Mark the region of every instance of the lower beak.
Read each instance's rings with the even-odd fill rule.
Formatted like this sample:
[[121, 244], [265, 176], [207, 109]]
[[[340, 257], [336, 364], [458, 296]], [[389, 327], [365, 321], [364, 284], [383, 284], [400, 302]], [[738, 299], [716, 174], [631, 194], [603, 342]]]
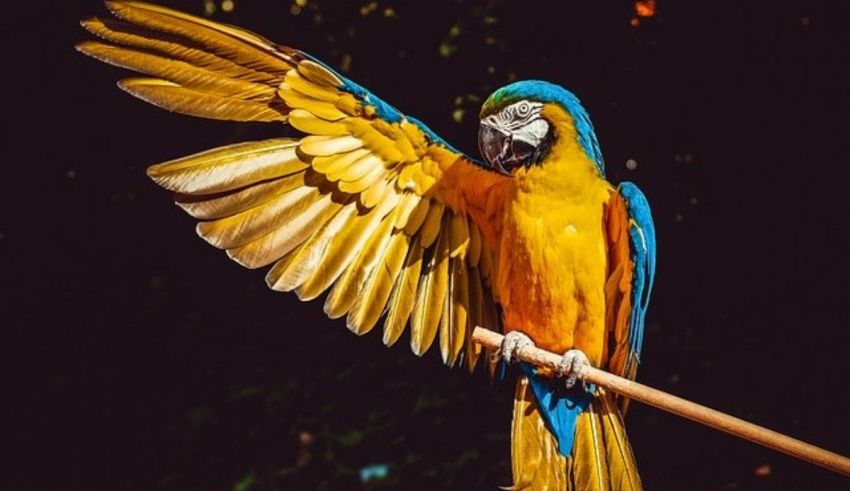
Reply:
[[512, 157], [510, 148], [511, 140], [511, 135], [497, 127], [482, 122], [480, 126], [478, 140], [480, 153], [490, 167], [504, 174], [509, 175], [512, 161]]

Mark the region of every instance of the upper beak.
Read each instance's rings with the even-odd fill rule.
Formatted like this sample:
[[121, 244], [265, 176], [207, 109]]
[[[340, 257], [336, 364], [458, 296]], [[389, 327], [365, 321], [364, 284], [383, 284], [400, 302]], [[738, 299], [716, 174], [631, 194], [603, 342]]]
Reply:
[[482, 156], [492, 169], [493, 168], [504, 174], [509, 175], [513, 157], [511, 151], [511, 135], [503, 130], [486, 122], [482, 122], [480, 125], [478, 142], [480, 151]]

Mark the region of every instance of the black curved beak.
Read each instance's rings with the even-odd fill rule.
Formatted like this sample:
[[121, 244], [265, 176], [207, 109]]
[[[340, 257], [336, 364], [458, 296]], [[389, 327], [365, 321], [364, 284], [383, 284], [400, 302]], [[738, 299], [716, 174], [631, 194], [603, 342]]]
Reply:
[[490, 167], [506, 175], [510, 175], [510, 169], [515, 166], [517, 162], [511, 150], [512, 137], [511, 134], [486, 122], [482, 122], [480, 125], [478, 141], [480, 153]]

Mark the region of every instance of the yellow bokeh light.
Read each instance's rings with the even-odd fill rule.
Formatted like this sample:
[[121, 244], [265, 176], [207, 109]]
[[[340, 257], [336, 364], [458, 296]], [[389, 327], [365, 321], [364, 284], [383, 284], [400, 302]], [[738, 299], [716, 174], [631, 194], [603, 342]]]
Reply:
[[462, 123], [464, 118], [465, 110], [462, 108], [457, 108], [452, 112], [452, 116], [453, 120], [457, 123]]
[[204, 3], [204, 11], [205, 15], [210, 16], [211, 16], [215, 13], [216, 9], [216, 4], [211, 0], [205, 0]]
[[377, 1], [373, 1], [360, 7], [359, 11], [361, 16], [366, 16], [370, 14], [377, 9], [378, 5]]

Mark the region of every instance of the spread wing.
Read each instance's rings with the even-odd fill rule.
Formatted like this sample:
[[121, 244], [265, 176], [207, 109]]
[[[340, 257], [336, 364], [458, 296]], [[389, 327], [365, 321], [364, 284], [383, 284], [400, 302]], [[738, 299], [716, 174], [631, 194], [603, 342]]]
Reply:
[[488, 285], [496, 263], [492, 252], [470, 210], [504, 177], [481, 167], [448, 145], [420, 122], [405, 115], [305, 53], [273, 43], [246, 31], [153, 5], [136, 2], [106, 2], [116, 19], [88, 19], [82, 25], [103, 40], [82, 42], [77, 49], [100, 60], [146, 74], [149, 78], [130, 78], [118, 83], [124, 90], [159, 107], [186, 114], [223, 120], [287, 122], [307, 136], [235, 144], [153, 166], [147, 172], [157, 184], [176, 193], [176, 203], [198, 221], [197, 234], [247, 268], [272, 265], [265, 280], [274, 290], [295, 292], [302, 300], [314, 299], [330, 289], [323, 308], [332, 319], [345, 316], [348, 328], [359, 335], [371, 331], [383, 315], [383, 342], [395, 344], [409, 323], [412, 351], [421, 356], [438, 337], [443, 360], [451, 366], [464, 357], [472, 369], [480, 353], [468, 336], [475, 324], [498, 328], [501, 321]]
[[609, 278], [605, 288], [608, 305], [608, 318], [606, 323], [611, 334], [612, 351], [608, 367], [611, 372], [631, 379], [635, 378], [643, 340], [645, 317], [649, 302], [655, 274], [656, 252], [655, 230], [648, 201], [638, 187], [625, 181], [618, 188], [607, 205], [606, 222], [609, 250]]

